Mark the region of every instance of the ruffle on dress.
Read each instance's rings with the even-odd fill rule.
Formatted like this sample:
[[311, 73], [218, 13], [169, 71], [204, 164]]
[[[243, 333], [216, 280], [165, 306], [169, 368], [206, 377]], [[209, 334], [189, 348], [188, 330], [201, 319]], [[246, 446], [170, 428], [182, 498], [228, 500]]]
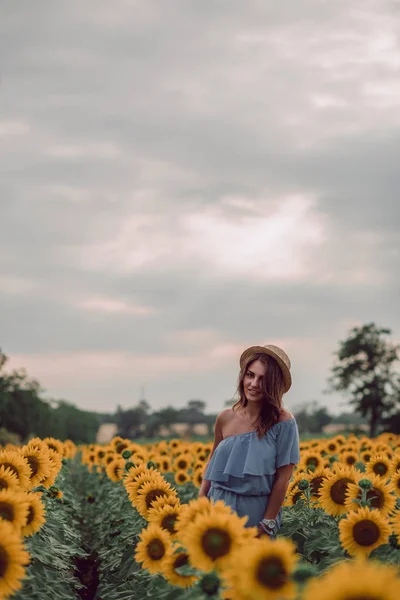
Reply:
[[273, 475], [279, 467], [289, 464], [296, 464], [300, 461], [299, 446], [299, 434], [295, 418], [278, 423], [271, 427], [260, 440], [255, 431], [245, 433], [227, 437], [219, 443], [206, 469], [203, 479], [218, 482], [227, 482], [230, 477], [243, 478], [247, 475], [257, 476], [268, 475]]

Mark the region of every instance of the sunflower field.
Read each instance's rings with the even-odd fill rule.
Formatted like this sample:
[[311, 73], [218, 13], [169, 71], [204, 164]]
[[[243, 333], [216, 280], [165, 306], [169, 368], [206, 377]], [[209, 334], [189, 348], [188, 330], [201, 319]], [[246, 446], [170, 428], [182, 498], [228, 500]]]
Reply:
[[0, 599], [31, 600], [128, 600], [144, 598], [184, 600], [209, 598], [231, 600], [283, 599], [310, 600], [400, 600], [400, 436], [383, 434], [377, 438], [338, 435], [330, 439], [301, 442], [301, 459], [290, 482], [283, 511], [283, 525], [276, 540], [256, 536], [256, 528], [245, 528], [245, 518], [240, 518], [222, 503], [197, 497], [203, 473], [212, 447], [212, 443], [188, 442], [177, 439], [142, 445], [116, 436], [109, 445], [76, 446], [71, 441], [61, 442], [53, 438], [33, 439], [23, 446], [8, 445], [0, 450]]

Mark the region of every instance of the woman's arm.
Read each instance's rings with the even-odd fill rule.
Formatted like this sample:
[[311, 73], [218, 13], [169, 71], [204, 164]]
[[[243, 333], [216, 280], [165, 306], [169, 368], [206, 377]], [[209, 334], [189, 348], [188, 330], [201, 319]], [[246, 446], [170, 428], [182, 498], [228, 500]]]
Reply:
[[[222, 413], [217, 416], [214, 429], [214, 440], [212, 449], [210, 453], [209, 460], [208, 460], [203, 472], [205, 473], [209, 463], [218, 445], [223, 439], [222, 434], [222, 429], [221, 422], [223, 418]], [[199, 498], [207, 495], [211, 485], [211, 481], [203, 479], [200, 488], [198, 495]]]
[[294, 470], [294, 464], [288, 464], [290, 465], [285, 465], [277, 469], [276, 476], [271, 492], [269, 496], [268, 503], [264, 517], [266, 519], [273, 519], [275, 520], [284, 502], [288, 486]]

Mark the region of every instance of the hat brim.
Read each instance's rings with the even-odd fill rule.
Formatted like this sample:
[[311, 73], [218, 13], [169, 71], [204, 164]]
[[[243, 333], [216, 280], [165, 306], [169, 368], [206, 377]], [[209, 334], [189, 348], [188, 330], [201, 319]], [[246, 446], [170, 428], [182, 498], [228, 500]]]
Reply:
[[240, 358], [240, 368], [242, 369], [244, 365], [251, 356], [258, 353], [263, 354], [270, 356], [276, 360], [282, 370], [284, 382], [284, 392], [286, 393], [290, 388], [292, 384], [292, 379], [291, 374], [289, 369], [281, 357], [270, 349], [262, 346], [252, 346], [245, 350], [242, 354]]

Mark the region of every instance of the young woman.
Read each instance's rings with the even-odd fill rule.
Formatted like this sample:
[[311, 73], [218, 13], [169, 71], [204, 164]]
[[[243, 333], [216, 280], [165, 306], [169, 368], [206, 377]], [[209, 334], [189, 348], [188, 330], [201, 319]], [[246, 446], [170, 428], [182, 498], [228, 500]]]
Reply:
[[282, 523], [282, 507], [294, 467], [300, 460], [298, 431], [295, 417], [281, 406], [283, 394], [291, 388], [290, 360], [283, 350], [274, 345], [252, 346], [241, 354], [238, 390], [239, 399], [234, 406], [221, 412], [216, 419], [214, 442], [198, 497], [205, 496], [212, 500], [222, 500], [241, 516], [248, 516], [247, 526], [258, 526], [258, 535], [275, 536]]

